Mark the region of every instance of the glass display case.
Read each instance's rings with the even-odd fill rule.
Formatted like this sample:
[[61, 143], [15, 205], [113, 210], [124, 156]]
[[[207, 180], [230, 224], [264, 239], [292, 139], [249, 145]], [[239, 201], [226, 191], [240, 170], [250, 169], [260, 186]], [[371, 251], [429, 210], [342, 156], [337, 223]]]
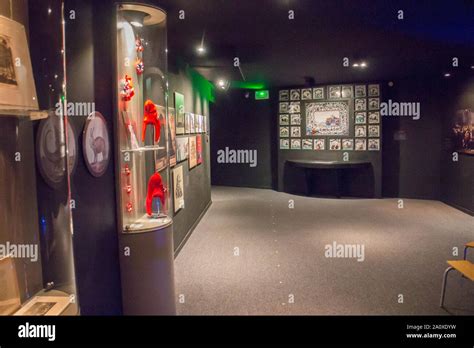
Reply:
[[170, 225], [172, 221], [171, 216], [169, 188], [170, 187], [167, 125], [168, 125], [167, 105], [168, 101], [166, 32], [166, 14], [158, 8], [136, 4], [119, 4], [117, 8], [117, 116], [116, 129], [118, 136], [119, 163], [118, 176], [120, 195], [119, 209], [121, 220], [122, 232], [129, 233], [158, 229]]
[[[63, 0], [52, 0], [47, 5], [42, 2], [12, 2], [14, 11], [3, 12], [7, 7], [0, 7], [0, 138], [0, 315], [74, 315], [79, 313], [76, 284], [73, 248], [73, 227], [71, 209], [70, 176], [74, 170], [77, 159], [77, 134], [68, 121], [66, 109], [58, 107], [67, 100], [65, 40], [65, 28]], [[42, 43], [49, 42], [45, 47]]]

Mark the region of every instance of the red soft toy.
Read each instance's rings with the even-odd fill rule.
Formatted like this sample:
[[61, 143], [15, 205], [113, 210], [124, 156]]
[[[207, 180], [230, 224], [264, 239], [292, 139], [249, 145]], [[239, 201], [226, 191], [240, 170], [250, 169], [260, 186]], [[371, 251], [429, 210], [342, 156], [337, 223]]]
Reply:
[[158, 197], [161, 201], [163, 208], [165, 204], [165, 194], [166, 190], [163, 185], [161, 175], [157, 172], [150, 177], [148, 184], [148, 190], [146, 200], [146, 210], [148, 215], [151, 216], [152, 214], [152, 206], [153, 198]]
[[150, 100], [145, 101], [144, 110], [144, 115], [142, 131], [142, 142], [144, 142], [145, 141], [146, 129], [148, 125], [153, 125], [155, 129], [155, 142], [158, 142], [160, 138], [161, 125], [160, 122], [155, 104]]

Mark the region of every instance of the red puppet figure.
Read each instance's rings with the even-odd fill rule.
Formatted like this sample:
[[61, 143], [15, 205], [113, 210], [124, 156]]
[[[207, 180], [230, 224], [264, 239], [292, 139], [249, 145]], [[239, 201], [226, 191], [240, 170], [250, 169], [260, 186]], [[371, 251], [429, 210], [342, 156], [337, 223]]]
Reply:
[[160, 174], [157, 172], [150, 177], [148, 184], [148, 190], [146, 200], [146, 210], [148, 215], [151, 216], [152, 214], [152, 206], [153, 198], [159, 197], [163, 208], [165, 204], [165, 196], [166, 188], [164, 188]]
[[155, 104], [150, 100], [146, 100], [144, 107], [144, 116], [142, 130], [142, 142], [145, 142], [146, 129], [148, 125], [153, 125], [155, 129], [155, 142], [159, 142], [160, 136], [161, 126], [157, 110]]

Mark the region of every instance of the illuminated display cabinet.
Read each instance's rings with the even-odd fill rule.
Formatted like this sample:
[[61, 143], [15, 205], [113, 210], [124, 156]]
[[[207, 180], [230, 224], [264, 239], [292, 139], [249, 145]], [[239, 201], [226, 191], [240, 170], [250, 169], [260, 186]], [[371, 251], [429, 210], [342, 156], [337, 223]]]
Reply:
[[116, 172], [117, 184], [121, 266], [124, 308], [124, 314], [171, 314], [175, 313], [174, 296], [173, 263], [172, 211], [170, 203], [170, 190], [171, 184], [169, 170], [168, 135], [168, 96], [166, 30], [166, 13], [159, 8], [137, 4], [124, 4], [117, 4], [116, 77], [116, 107], [115, 128], [117, 135], [117, 165]]

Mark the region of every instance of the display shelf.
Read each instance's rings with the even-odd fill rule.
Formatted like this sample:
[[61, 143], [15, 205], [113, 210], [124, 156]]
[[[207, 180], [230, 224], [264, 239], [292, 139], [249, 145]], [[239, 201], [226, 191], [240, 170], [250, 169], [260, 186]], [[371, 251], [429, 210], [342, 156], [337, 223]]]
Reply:
[[137, 233], [151, 231], [155, 231], [164, 228], [168, 226], [172, 223], [172, 219], [167, 215], [163, 214], [156, 218], [150, 217], [145, 213], [143, 216], [136, 220], [132, 223], [128, 225], [125, 225], [123, 233]]
[[9, 117], [28, 118], [33, 121], [35, 120], [39, 120], [48, 118], [48, 111], [40, 110], [28, 110], [10, 109], [12, 110], [4, 109], [0, 109], [0, 117]]
[[145, 147], [141, 147], [134, 149], [121, 149], [120, 152], [123, 153], [138, 153], [150, 151], [159, 151], [166, 150], [166, 147], [158, 146], [143, 146]]

